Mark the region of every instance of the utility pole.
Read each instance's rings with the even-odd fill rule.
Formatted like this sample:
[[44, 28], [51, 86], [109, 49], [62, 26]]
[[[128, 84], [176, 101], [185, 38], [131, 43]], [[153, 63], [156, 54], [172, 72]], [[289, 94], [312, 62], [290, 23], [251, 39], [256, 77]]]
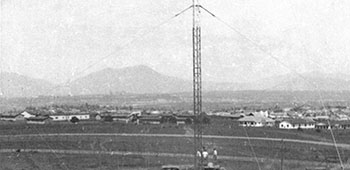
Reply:
[[201, 66], [201, 37], [200, 14], [200, 6], [197, 0], [193, 0], [193, 26], [192, 30], [193, 52], [193, 112], [195, 117], [194, 126], [194, 145], [195, 153], [194, 151], [195, 156], [194, 163], [195, 170], [199, 170], [203, 169], [203, 154], [199, 159], [196, 154], [198, 150], [200, 152], [203, 147], [202, 140], [202, 135], [203, 131], [202, 124], [203, 117], [202, 112], [202, 89]]

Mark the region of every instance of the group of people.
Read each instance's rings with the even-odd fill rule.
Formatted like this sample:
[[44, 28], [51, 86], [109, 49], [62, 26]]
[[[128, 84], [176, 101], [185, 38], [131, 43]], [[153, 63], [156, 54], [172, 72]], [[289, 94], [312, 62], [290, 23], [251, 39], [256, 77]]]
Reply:
[[[207, 162], [208, 162], [209, 153], [205, 147], [203, 147], [201, 151], [197, 151], [197, 157], [202, 157], [206, 163]], [[217, 148], [213, 148], [212, 154], [213, 158], [213, 159], [216, 163], [217, 159], [218, 153], [216, 149]]]

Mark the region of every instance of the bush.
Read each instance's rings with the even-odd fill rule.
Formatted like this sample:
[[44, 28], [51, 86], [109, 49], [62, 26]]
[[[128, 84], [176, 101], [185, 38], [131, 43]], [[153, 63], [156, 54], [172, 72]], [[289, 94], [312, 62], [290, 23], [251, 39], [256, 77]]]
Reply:
[[162, 124], [165, 123], [176, 124], [177, 122], [177, 121], [176, 117], [172, 116], [162, 116], [160, 121]]
[[205, 124], [210, 124], [210, 118], [206, 116], [204, 117], [203, 118], [202, 123]]
[[79, 122], [79, 119], [78, 118], [74, 116], [75, 117], [72, 117], [70, 121], [73, 123], [75, 123]]
[[194, 118], [194, 122], [196, 123], [209, 124], [211, 123], [211, 119], [207, 116], [203, 116], [201, 120], [199, 119], [201, 118]]
[[108, 115], [104, 117], [104, 121], [110, 122], [114, 121], [113, 120], [112, 116]]
[[192, 119], [191, 118], [187, 118], [186, 117], [185, 124], [188, 124], [186, 125], [192, 124]]
[[299, 131], [303, 131], [304, 130], [300, 127], [299, 126], [297, 130]]

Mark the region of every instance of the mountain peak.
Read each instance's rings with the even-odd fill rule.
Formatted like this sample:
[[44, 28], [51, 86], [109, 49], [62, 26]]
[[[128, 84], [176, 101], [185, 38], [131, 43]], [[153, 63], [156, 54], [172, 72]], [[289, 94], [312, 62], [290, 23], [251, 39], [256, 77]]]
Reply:
[[7, 72], [1, 72], [0, 75], [0, 96], [5, 97], [30, 97], [47, 94], [53, 87], [54, 86], [50, 83], [44, 80], [32, 78], [27, 76], [18, 74], [19, 73]]
[[137, 66], [132, 66], [119, 69], [117, 70], [123, 73], [134, 74], [143, 74], [153, 75], [157, 75], [161, 74], [159, 73], [153, 69], [148, 66], [144, 65], [135, 65]]
[[144, 71], [156, 71], [148, 66], [144, 65], [134, 65], [136, 66], [132, 66], [123, 68], [120, 69], [130, 69]]
[[96, 72], [90, 74], [84, 77], [78, 79], [72, 82], [71, 90], [73, 94], [106, 94], [112, 92], [116, 92], [123, 91], [133, 93], [157, 93], [180, 92], [187, 91], [191, 89], [191, 83], [177, 78], [164, 75], [160, 73], [145, 65], [137, 65], [128, 67], [115, 69], [107, 68], [103, 70]]
[[108, 72], [123, 71], [128, 71], [133, 70], [143, 72], [143, 71], [152, 72], [156, 72], [156, 71], [148, 66], [144, 65], [133, 65], [135, 66], [131, 66], [119, 68], [114, 68], [108, 67], [103, 69], [97, 72]]
[[313, 71], [304, 73], [305, 76], [318, 77], [326, 77], [330, 75], [330, 74], [316, 70]]

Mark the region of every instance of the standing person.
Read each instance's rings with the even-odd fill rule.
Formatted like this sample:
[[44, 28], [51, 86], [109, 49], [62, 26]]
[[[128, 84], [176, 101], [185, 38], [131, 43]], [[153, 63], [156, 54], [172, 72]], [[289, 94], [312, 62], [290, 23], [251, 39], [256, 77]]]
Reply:
[[213, 150], [213, 156], [215, 163], [217, 160], [217, 151], [215, 147]]
[[197, 157], [201, 158], [202, 154], [198, 149], [197, 153]]
[[202, 154], [204, 162], [204, 164], [207, 164], [208, 162], [208, 155], [209, 155], [207, 150], [203, 147], [203, 151]]

